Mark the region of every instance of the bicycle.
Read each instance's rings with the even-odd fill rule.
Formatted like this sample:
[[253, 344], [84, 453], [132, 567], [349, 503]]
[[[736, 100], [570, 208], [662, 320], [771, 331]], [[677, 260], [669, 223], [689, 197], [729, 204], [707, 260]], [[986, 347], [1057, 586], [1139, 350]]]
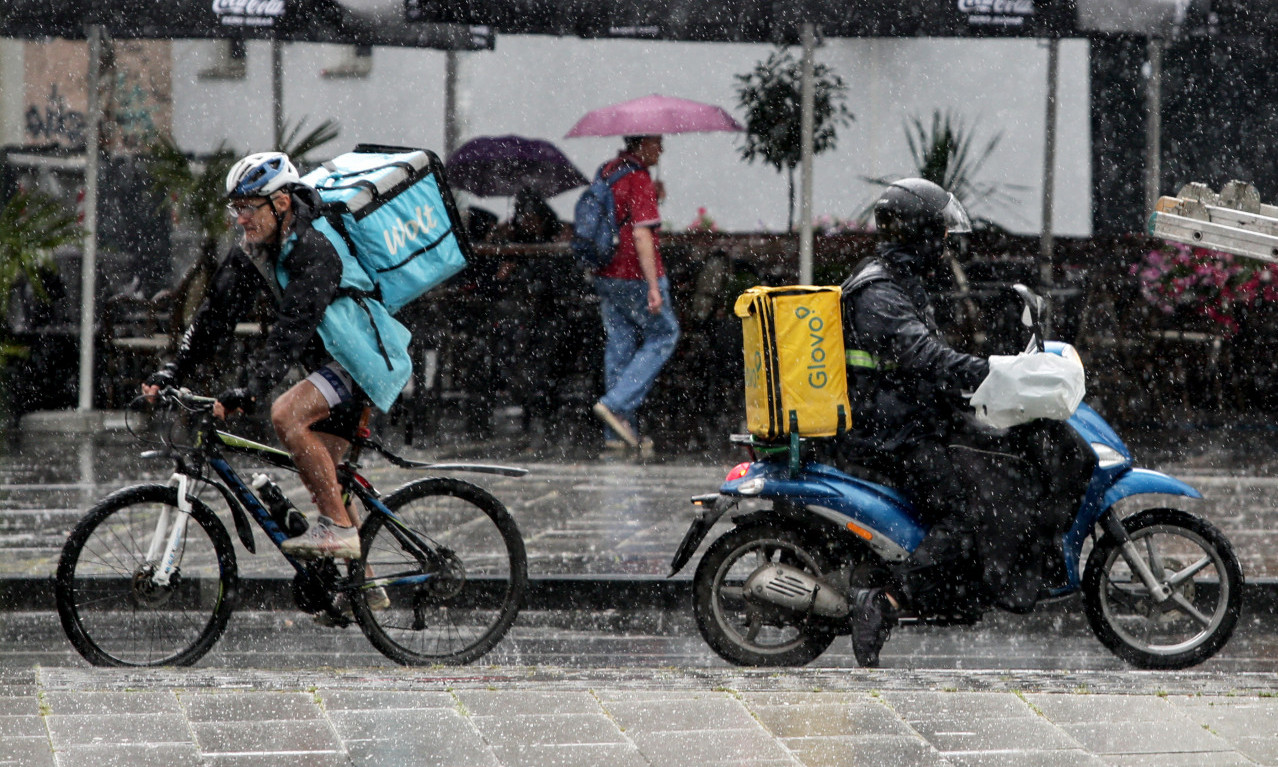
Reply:
[[[238, 601], [237, 555], [225, 523], [200, 496], [214, 489], [225, 504], [244, 549], [256, 554], [250, 518], [276, 547], [289, 535], [226, 459], [228, 455], [245, 456], [279, 469], [297, 472], [289, 453], [222, 430], [212, 412], [213, 399], [170, 388], [157, 395], [152, 422], [172, 418], [166, 427], [151, 429], [152, 438], [128, 425], [139, 440], [157, 439], [162, 449], [146, 451], [143, 456], [172, 458], [176, 466], [168, 484], [139, 484], [113, 492], [90, 509], [65, 542], [56, 575], [56, 602], [63, 629], [76, 650], [92, 664], [106, 666], [193, 665], [219, 640]], [[323, 613], [334, 625], [347, 626], [352, 622], [333, 601], [343, 593], [358, 625], [375, 649], [403, 665], [473, 662], [494, 647], [514, 623], [527, 587], [527, 560], [523, 539], [513, 518], [497, 498], [476, 485], [448, 477], [428, 477], [409, 482], [383, 498], [359, 469], [360, 453], [372, 449], [397, 467], [523, 476], [525, 469], [475, 464], [428, 464], [401, 458], [382, 445], [361, 424], [337, 473], [345, 501], [358, 498], [365, 512], [360, 532], [362, 558], [348, 561], [344, 577], [333, 558], [304, 561], [283, 555], [296, 571], [292, 583], [293, 600], [304, 612]], [[380, 586], [389, 598], [370, 606], [367, 596]]]

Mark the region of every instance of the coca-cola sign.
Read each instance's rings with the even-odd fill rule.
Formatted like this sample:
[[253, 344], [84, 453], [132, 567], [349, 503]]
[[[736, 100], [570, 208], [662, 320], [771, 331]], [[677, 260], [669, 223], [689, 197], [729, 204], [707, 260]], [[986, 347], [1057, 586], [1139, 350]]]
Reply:
[[969, 24], [976, 26], [1020, 27], [1024, 25], [1035, 13], [1035, 0], [956, 0], [958, 10], [966, 16]]
[[286, 0], [212, 0], [212, 10], [218, 17], [221, 24], [235, 26], [253, 26], [266, 27], [273, 26], [277, 20], [284, 15], [286, 8]]

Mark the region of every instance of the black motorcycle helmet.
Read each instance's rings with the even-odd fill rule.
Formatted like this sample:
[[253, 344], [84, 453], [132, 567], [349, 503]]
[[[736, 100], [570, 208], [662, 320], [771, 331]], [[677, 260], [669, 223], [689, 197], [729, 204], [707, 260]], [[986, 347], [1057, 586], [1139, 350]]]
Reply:
[[939, 258], [944, 251], [947, 235], [963, 235], [971, 232], [970, 220], [964, 208], [952, 194], [933, 182], [920, 178], [907, 178], [891, 183], [874, 205], [874, 217], [878, 236], [881, 242], [896, 244], [926, 258]]

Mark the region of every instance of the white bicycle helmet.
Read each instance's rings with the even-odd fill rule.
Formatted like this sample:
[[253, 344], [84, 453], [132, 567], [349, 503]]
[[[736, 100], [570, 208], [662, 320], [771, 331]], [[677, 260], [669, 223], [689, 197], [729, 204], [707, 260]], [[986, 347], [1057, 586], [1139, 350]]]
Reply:
[[300, 176], [286, 154], [278, 152], [262, 152], [248, 155], [236, 163], [226, 175], [226, 190], [228, 198], [255, 197], [265, 197], [282, 188], [300, 182]]

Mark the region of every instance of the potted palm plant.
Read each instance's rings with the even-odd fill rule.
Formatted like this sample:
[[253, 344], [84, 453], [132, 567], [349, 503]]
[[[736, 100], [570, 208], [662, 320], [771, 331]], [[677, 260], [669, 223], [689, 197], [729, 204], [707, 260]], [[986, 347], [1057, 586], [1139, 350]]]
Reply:
[[[83, 237], [83, 232], [74, 215], [58, 201], [41, 193], [23, 190], [10, 197], [0, 209], [0, 316], [8, 317], [11, 298], [17, 286], [25, 281], [39, 298], [46, 299], [45, 278], [55, 267], [50, 254], [59, 247], [77, 242]], [[12, 361], [26, 357], [30, 351], [29, 346], [15, 342], [6, 321], [0, 346], [0, 370], [3, 376], [0, 385], [3, 395], [0, 405], [9, 414], [11, 404], [9, 378]]]

